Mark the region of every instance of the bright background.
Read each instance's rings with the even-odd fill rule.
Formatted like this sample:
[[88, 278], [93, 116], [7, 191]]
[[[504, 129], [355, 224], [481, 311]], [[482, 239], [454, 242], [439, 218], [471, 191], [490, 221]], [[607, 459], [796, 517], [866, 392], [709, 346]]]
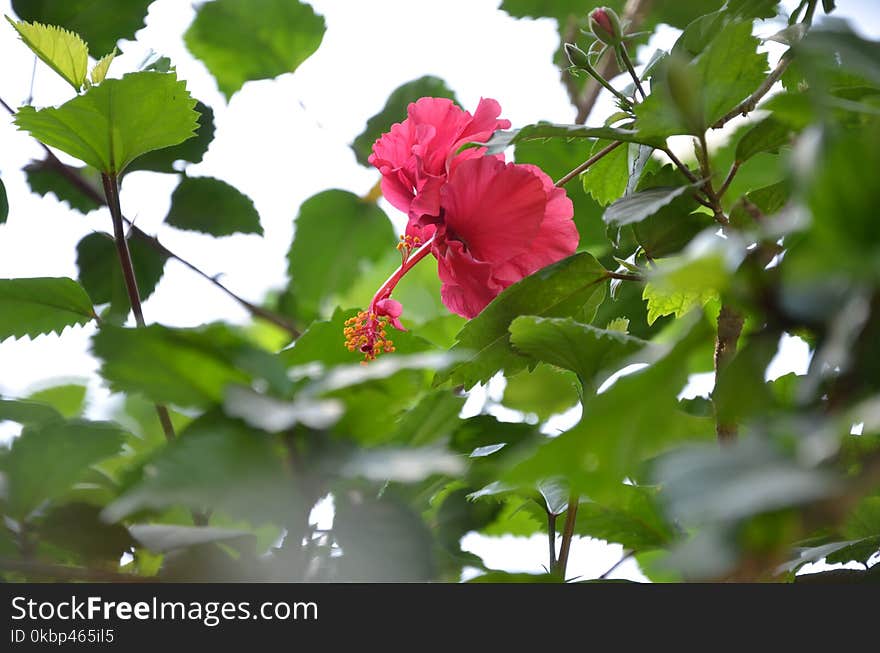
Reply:
[[[501, 0], [413, 0], [311, 1], [314, 10], [325, 17], [327, 30], [319, 50], [294, 72], [271, 80], [246, 83], [227, 105], [207, 69], [187, 51], [181, 38], [196, 13], [186, 0], [155, 0], [135, 41], [124, 41], [109, 74], [114, 78], [135, 69], [152, 52], [170, 57], [192, 95], [213, 108], [217, 133], [202, 163], [188, 167], [189, 176], [210, 176], [225, 180], [252, 198], [260, 214], [265, 236], [239, 235], [216, 239], [162, 225], [177, 179], [172, 175], [137, 171], [126, 176], [121, 195], [123, 210], [145, 232], [158, 235], [163, 244], [212, 275], [222, 273], [224, 283], [239, 295], [257, 302], [270, 291], [286, 285], [286, 256], [294, 231], [294, 219], [301, 201], [320, 191], [334, 187], [365, 195], [378, 179], [378, 172], [358, 165], [349, 146], [371, 116], [381, 111], [389, 94], [400, 85], [429, 73], [444, 79], [466, 109], [473, 109], [481, 97], [497, 98], [514, 127], [542, 120], [572, 123], [575, 114], [551, 59], [560, 39], [554, 19], [514, 19], [498, 8]], [[6, 225], [0, 225], [0, 277], [77, 276], [74, 245], [87, 233], [112, 230], [106, 208], [82, 216], [54, 198], [31, 194], [21, 169], [29, 160], [43, 157], [39, 145], [0, 115], [0, 172], [9, 197], [10, 212]], [[106, 416], [114, 400], [96, 376], [97, 363], [87, 350], [93, 326], [70, 328], [63, 334], [0, 343], [0, 396], [15, 397], [70, 379], [88, 382], [91, 415]], [[219, 290], [171, 259], [155, 293], [143, 304], [147, 321], [174, 326], [193, 326], [217, 320], [247, 323], [249, 315]], [[0, 27], [0, 96], [13, 108], [30, 101], [38, 107], [62, 103], [71, 97], [70, 87], [31, 54], [5, 20]], [[489, 538], [472, 533], [464, 537], [463, 547], [481, 556], [489, 567], [514, 571], [539, 571], [547, 556], [546, 536]], [[586, 538], [574, 543], [569, 570], [572, 576], [596, 577], [612, 566], [621, 556], [621, 547]], [[837, 16], [849, 18], [861, 35], [880, 39], [880, 3], [876, 0], [838, 0]], [[786, 338], [767, 372], [770, 379], [791, 371], [805, 373], [808, 356], [805, 344], [795, 338]], [[639, 60], [646, 61], [656, 47], [670, 48], [679, 31], [662, 25], [648, 45], [638, 50]], [[465, 411], [479, 410], [486, 395], [499, 397], [503, 379], [475, 392]], [[694, 377], [685, 392], [689, 395], [706, 394], [713, 386], [712, 374]], [[589, 122], [600, 124], [614, 109], [604, 91]], [[642, 579], [636, 563], [627, 560], [611, 577]], [[0, 442], [16, 436], [16, 426], [0, 422]], [[383, 207], [399, 229], [406, 218], [383, 201]], [[758, 27], [758, 35], [767, 36], [784, 26], [769, 22]], [[560, 429], [580, 415], [576, 411], [555, 421]], [[0, 0], [0, 13], [12, 15], [10, 0]], [[769, 44], [772, 64], [782, 47]], [[326, 508], [315, 515], [325, 521], [333, 517]], [[785, 0], [782, 4], [790, 12], [798, 1]], [[582, 192], [574, 184], [568, 192]]]

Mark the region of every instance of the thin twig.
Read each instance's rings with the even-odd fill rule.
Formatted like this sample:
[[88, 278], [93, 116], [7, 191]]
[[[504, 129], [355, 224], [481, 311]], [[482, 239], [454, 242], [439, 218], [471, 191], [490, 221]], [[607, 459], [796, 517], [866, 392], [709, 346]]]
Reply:
[[641, 282], [645, 281], [645, 278], [638, 274], [626, 273], [614, 272], [608, 271], [607, 276], [612, 279], [627, 281], [632, 281]]
[[738, 171], [740, 164], [738, 161], [734, 161], [722, 185], [718, 191], [717, 196], [719, 199], [724, 196], [734, 178]]
[[626, 50], [625, 46], [621, 45], [620, 49], [621, 57], [627, 70], [634, 82], [635, 86], [642, 98], [642, 100], [645, 100], [647, 96], [636, 72], [629, 56]]
[[555, 528], [557, 516], [551, 512], [547, 511], [548, 523], [548, 534], [549, 556], [549, 568], [551, 571], [555, 569], [557, 565], [556, 546], [556, 528]]
[[622, 141], [614, 141], [558, 180], [555, 184], [558, 187], [562, 187], [570, 181], [575, 178], [615, 149], [623, 143]]
[[[736, 354], [737, 343], [742, 331], [744, 323], [744, 316], [726, 304], [720, 308], [717, 323], [717, 332], [714, 355], [715, 381], [715, 388], [713, 394], [718, 387], [719, 380]], [[718, 415], [716, 406], [716, 437], [721, 444], [728, 443], [736, 439], [738, 429], [736, 424], [727, 422], [723, 417]]]
[[624, 552], [624, 555], [617, 561], [607, 570], [598, 577], [598, 579], [603, 580], [607, 579], [610, 574], [614, 572], [617, 568], [627, 560], [634, 556], [637, 553], [634, 551]]
[[740, 115], [745, 116], [756, 108], [759, 102], [770, 90], [775, 83], [779, 80], [786, 70], [791, 62], [791, 58], [790, 51], [787, 51], [780, 59], [777, 65], [756, 91], [749, 96], [742, 102], [733, 109], [718, 120], [712, 126], [713, 129], [718, 129], [724, 126], [727, 122]]
[[573, 494], [569, 499], [563, 533], [557, 565], [557, 571], [564, 580], [576, 521], [577, 512], [579, 503], [579, 496]]
[[[210, 275], [168, 248], [154, 236], [149, 235], [123, 216], [123, 220], [129, 229], [131, 236], [141, 239], [161, 255], [176, 260], [215, 286], [240, 305], [253, 316], [273, 324], [290, 334], [293, 339], [298, 338], [302, 333], [285, 318], [269, 310], [254, 304], [241, 297], [227, 287], [215, 276]], [[46, 155], [45, 162], [64, 177], [89, 199], [102, 206], [106, 206], [107, 202], [101, 193], [69, 166], [65, 164], [43, 143], [37, 140]], [[10, 113], [14, 115], [15, 111], [0, 97], [0, 104]]]

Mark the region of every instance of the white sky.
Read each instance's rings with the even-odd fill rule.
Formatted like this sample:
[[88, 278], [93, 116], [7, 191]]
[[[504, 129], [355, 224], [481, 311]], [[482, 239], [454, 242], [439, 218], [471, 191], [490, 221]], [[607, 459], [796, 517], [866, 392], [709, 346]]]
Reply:
[[[376, 183], [378, 172], [358, 166], [348, 145], [400, 84], [429, 73], [443, 78], [466, 108], [473, 109], [481, 96], [496, 98], [515, 127], [540, 120], [571, 122], [575, 116], [551, 59], [559, 40], [554, 20], [515, 20], [497, 8], [501, 0], [369, 0], [358, 2], [312, 0], [312, 7], [326, 18], [327, 30], [321, 48], [296, 71], [273, 80], [246, 83], [227, 105], [207, 69], [187, 52], [181, 37], [195, 14], [186, 0], [156, 0], [135, 42], [121, 41], [122, 56], [114, 62], [110, 73], [114, 78], [135, 69], [151, 50], [170, 57], [193, 95], [213, 108], [217, 133], [202, 163], [188, 168], [190, 176], [213, 176], [231, 183], [254, 200], [265, 232], [264, 237], [239, 235], [216, 239], [162, 225], [176, 181], [175, 176], [139, 171], [126, 177], [121, 196], [124, 213], [176, 252], [211, 274], [223, 273], [224, 284], [254, 302], [286, 284], [286, 255], [293, 233], [293, 220], [301, 201], [322, 190], [339, 187], [362, 195]], [[74, 248], [81, 237], [96, 230], [111, 231], [110, 216], [104, 208], [83, 217], [52, 197], [31, 195], [20, 167], [43, 153], [27, 134], [16, 131], [6, 113], [0, 115], [0, 173], [9, 195], [10, 213], [6, 225], [0, 225], [0, 278], [39, 276], [77, 276]], [[0, 343], [0, 395], [15, 397], [65, 378], [89, 379], [89, 395], [100, 415], [108, 395], [95, 376], [96, 363], [87, 350], [92, 327], [68, 329], [63, 335]], [[156, 291], [143, 305], [147, 321], [176, 326], [192, 326], [215, 320], [248, 321], [248, 315], [226, 295], [172, 260]], [[15, 108], [29, 96], [34, 58], [4, 21], [0, 28], [0, 96]], [[469, 535], [465, 544], [499, 568], [539, 571], [546, 558], [544, 538], [497, 541]], [[596, 575], [609, 567], [619, 555], [620, 547], [584, 541], [571, 556], [575, 574]], [[62, 103], [71, 97], [70, 87], [40, 62], [36, 67], [33, 102], [37, 107]], [[875, 0], [839, 0], [838, 15], [851, 17], [864, 35], [880, 36], [880, 14]], [[650, 47], [639, 51], [644, 61], [657, 46], [670, 47], [677, 31], [662, 28]], [[803, 351], [776, 362], [775, 375], [803, 367]], [[594, 114], [599, 122], [613, 110], [606, 96]], [[639, 578], [635, 565], [625, 563], [614, 575]], [[711, 388], [711, 378], [696, 380], [692, 394]], [[12, 15], [10, 0], [0, 0], [0, 13]], [[402, 215], [390, 215], [399, 226]]]

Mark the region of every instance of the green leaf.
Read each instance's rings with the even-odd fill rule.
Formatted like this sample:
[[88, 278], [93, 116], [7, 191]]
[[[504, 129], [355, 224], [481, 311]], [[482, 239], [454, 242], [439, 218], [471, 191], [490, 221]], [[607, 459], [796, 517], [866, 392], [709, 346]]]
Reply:
[[42, 401], [28, 400], [0, 399], [0, 421], [10, 420], [24, 425], [33, 424], [40, 424], [55, 421], [61, 421], [63, 417], [60, 412], [50, 405]]
[[2, 179], [0, 179], [0, 224], [5, 223], [7, 219], [9, 211], [9, 207], [7, 193], [4, 185]]
[[[107, 233], [95, 232], [84, 237], [77, 245], [77, 266], [79, 270], [79, 280], [96, 304], [110, 303], [112, 312], [119, 316], [126, 317], [131, 309], [113, 237]], [[148, 243], [138, 238], [128, 239], [128, 246], [141, 298], [145, 300], [151, 296], [163, 274], [167, 256], [150, 247]]]
[[589, 127], [581, 125], [557, 124], [543, 122], [525, 126], [517, 130], [497, 131], [486, 143], [489, 154], [499, 153], [511, 145], [525, 141], [560, 138], [569, 140], [574, 139], [600, 139], [610, 141], [619, 141], [645, 144], [659, 147], [663, 147], [663, 138], [648, 136], [638, 130], [610, 127]]
[[220, 323], [192, 329], [173, 329], [158, 325], [127, 329], [105, 324], [93, 338], [92, 351], [102, 362], [101, 373], [114, 391], [139, 392], [156, 402], [187, 406], [202, 406], [223, 401], [224, 390], [228, 384], [249, 384], [253, 378], [264, 378], [277, 387], [287, 379], [277, 358], [252, 346], [242, 337]]
[[84, 420], [50, 421], [40, 424], [26, 426], [20, 437], [15, 440], [4, 464], [7, 478], [10, 510], [17, 518], [23, 518], [45, 501], [60, 496], [70, 489], [74, 483], [81, 479], [91, 465], [118, 452], [122, 444], [123, 433], [117, 425], [106, 422], [92, 422]]
[[619, 544], [631, 551], [645, 551], [669, 545], [675, 536], [675, 531], [664, 518], [655, 498], [656, 492], [653, 488], [625, 485], [618, 492], [619, 496], [615, 502], [603, 504], [592, 501], [584, 501], [579, 506], [575, 528], [575, 533]]
[[228, 99], [248, 80], [268, 79], [293, 71], [315, 51], [321, 43], [325, 29], [324, 19], [313, 11], [311, 7], [295, 0], [262, 0], [256, 8], [252, 0], [218, 0], [200, 6], [194, 21], [184, 36], [187, 47], [193, 55], [202, 60], [216, 79], [220, 89]]
[[[604, 206], [613, 202], [625, 194], [629, 180], [628, 147], [618, 147], [587, 169], [581, 176], [584, 191], [588, 193], [600, 204]], [[595, 155], [605, 147], [609, 145], [608, 141], [598, 140], [594, 145], [591, 155]]]
[[197, 100], [195, 108], [199, 115], [198, 120], [198, 125], [195, 137], [173, 146], [151, 151], [135, 159], [128, 167], [128, 171], [139, 170], [147, 170], [159, 172], [175, 172], [174, 162], [179, 161], [190, 163], [198, 163], [202, 161], [214, 137], [215, 131], [213, 110], [208, 106]]
[[88, 64], [88, 47], [79, 35], [56, 26], [22, 21], [16, 22], [7, 16], [7, 20], [17, 31], [26, 45], [42, 60], [79, 92], [86, 79]]
[[529, 316], [523, 316], [515, 319], [510, 325], [511, 343], [516, 349], [537, 359], [575, 372], [588, 389], [595, 389], [601, 382], [595, 382], [600, 372], [614, 373], [616, 363], [621, 363], [640, 350], [645, 354], [639, 362], [647, 362], [649, 355], [646, 342], [619, 332], [606, 330], [580, 323], [570, 318], [544, 318]]
[[619, 379], [603, 393], [586, 398], [583, 405], [583, 418], [576, 427], [544, 443], [530, 454], [518, 456], [512, 467], [502, 474], [501, 481], [522, 487], [547, 478], [560, 477], [570, 484], [572, 492], [586, 494], [596, 501], [612, 501], [622, 491], [624, 478], [638, 479], [644, 461], [677, 443], [686, 440], [713, 437], [714, 427], [711, 419], [692, 416], [681, 411], [676, 397], [687, 380], [687, 360], [695, 348], [711, 337], [709, 328], [701, 321], [662, 358], [648, 367]]
[[45, 24], [58, 25], [81, 35], [95, 52], [110, 52], [119, 39], [134, 40], [135, 32], [143, 26], [148, 7], [152, 0], [126, 0], [122, 2], [115, 0], [65, 0], [61, 2], [54, 0], [13, 0], [12, 5], [15, 12], [22, 20], [37, 21]]
[[30, 394], [26, 400], [45, 403], [51, 406], [66, 418], [72, 418], [81, 414], [84, 408], [87, 389], [85, 385], [73, 383], [51, 386]]
[[670, 188], [654, 188], [636, 193], [613, 202], [606, 210], [602, 219], [609, 225], [621, 226], [641, 221], [653, 215], [689, 190], [691, 186], [679, 186]]
[[440, 389], [426, 395], [411, 409], [402, 414], [395, 429], [387, 441], [415, 446], [426, 445], [448, 437], [458, 428], [461, 422], [457, 418], [465, 402], [465, 398], [445, 389]]
[[209, 506], [217, 510], [258, 523], [285, 514], [298, 500], [292, 483], [285, 472], [281, 448], [278, 442], [235, 421], [210, 413], [189, 424], [175, 441], [158, 451], [144, 467], [141, 478], [119, 498], [104, 509], [102, 517], [111, 523], [143, 509], [161, 509], [171, 506], [181, 506], [197, 510]]
[[110, 66], [117, 53], [115, 46], [112, 51], [98, 60], [90, 73], [90, 81], [92, 85], [101, 83], [106, 77]]
[[384, 134], [390, 130], [393, 124], [401, 122], [406, 118], [408, 105], [423, 97], [447, 98], [457, 102], [453, 92], [448, 88], [443, 80], [437, 77], [427, 75], [406, 83], [394, 90], [388, 98], [383, 109], [368, 120], [364, 131], [356, 137], [351, 146], [359, 163], [367, 166], [374, 142]]
[[296, 304], [295, 314], [298, 319], [309, 321], [327, 311], [328, 302], [351, 287], [369, 264], [382, 259], [385, 252], [394, 248], [398, 242], [386, 214], [374, 203], [362, 200], [350, 192], [339, 190], [327, 190], [303, 202], [296, 220], [296, 233], [288, 256], [290, 280], [289, 290]]
[[185, 177], [173, 192], [171, 206], [165, 222], [180, 229], [202, 232], [215, 236], [224, 236], [236, 233], [263, 233], [258, 214], [251, 199], [232, 186], [220, 180], [208, 177]]
[[739, 141], [736, 148], [736, 161], [742, 163], [762, 152], [773, 151], [789, 143], [791, 139], [791, 131], [789, 126], [777, 120], [770, 116], [751, 128]]
[[[702, 130], [714, 123], [754, 91], [764, 81], [767, 70], [767, 54], [757, 52], [759, 41], [752, 34], [752, 21], [729, 23], [712, 35], [711, 40], [695, 59], [686, 64], [683, 72], [699, 92], [696, 98], [673, 97], [669, 84], [657, 84], [651, 95], [636, 108], [639, 130], [645, 139], [655, 139], [676, 134], [687, 134]], [[689, 101], [694, 103], [703, 122], [702, 126], [689, 124], [678, 106]], [[679, 41], [688, 37], [687, 29]], [[682, 93], [682, 89], [676, 89], [675, 93]]]
[[869, 496], [862, 499], [848, 517], [843, 530], [844, 536], [850, 539], [873, 537], [880, 535], [880, 496]]
[[538, 271], [507, 288], [476, 317], [468, 322], [457, 336], [458, 340], [452, 352], [468, 352], [463, 360], [445, 372], [438, 373], [437, 383], [449, 380], [470, 387], [477, 383], [487, 381], [500, 369], [512, 375], [525, 367], [529, 360], [516, 353], [510, 346], [508, 328], [512, 320], [521, 315], [534, 315], [551, 317], [566, 316], [586, 316], [591, 319], [604, 294], [607, 271], [594, 257], [586, 253], [580, 253]]
[[[46, 160], [39, 160], [31, 163], [24, 167], [28, 184], [33, 192], [43, 196], [53, 192], [58, 200], [68, 203], [70, 207], [84, 214], [103, 206], [93, 198], [83, 193], [81, 189], [57, 170], [53, 164]], [[100, 179], [93, 169], [68, 166], [68, 170], [82, 180], [86, 184], [90, 184], [97, 189], [100, 183]]]
[[[564, 412], [578, 402], [578, 385], [577, 378], [569, 372], [544, 364], [538, 364], [534, 369], [522, 371], [508, 378], [503, 397], [502, 403], [509, 408], [537, 415], [541, 421], [555, 414]], [[510, 341], [515, 344], [512, 336]]]
[[677, 290], [664, 286], [659, 286], [650, 282], [645, 285], [643, 297], [647, 302], [647, 322], [651, 326], [658, 318], [669, 315], [673, 315], [677, 318], [684, 316], [694, 308], [698, 306], [702, 306], [718, 296], [717, 292], [711, 288], [707, 288], [701, 291], [687, 290]]
[[135, 158], [146, 152], [178, 144], [190, 138], [195, 132], [198, 115], [193, 109], [195, 102], [188, 93], [184, 82], [178, 81], [175, 73], [137, 72], [127, 74], [121, 79], [108, 79], [59, 107], [37, 110], [29, 106], [21, 107], [15, 117], [16, 125], [47, 145], [56, 147], [109, 175], [118, 175]]
[[90, 300], [84, 289], [74, 281], [66, 277], [55, 278], [45, 277], [43, 278], [0, 279], [0, 341], [10, 337], [19, 338], [24, 336], [33, 337], [48, 333], [61, 333], [66, 327], [84, 324], [96, 317]]
[[41, 541], [47, 542], [66, 551], [72, 552], [86, 562], [118, 564], [120, 557], [136, 544], [125, 527], [117, 524], [106, 524], [99, 517], [101, 507], [81, 502], [72, 502], [52, 508], [42, 519], [35, 530]]
[[188, 526], [173, 524], [134, 524], [127, 529], [137, 541], [141, 545], [157, 553], [165, 553], [178, 549], [191, 547], [209, 543], [226, 542], [254, 539], [255, 535], [249, 531], [205, 526]]
[[691, 212], [697, 203], [689, 196], [681, 196], [655, 214], [633, 225], [633, 234], [646, 255], [652, 259], [664, 258], [679, 252], [684, 248], [700, 233], [713, 224], [712, 216], [700, 211]]

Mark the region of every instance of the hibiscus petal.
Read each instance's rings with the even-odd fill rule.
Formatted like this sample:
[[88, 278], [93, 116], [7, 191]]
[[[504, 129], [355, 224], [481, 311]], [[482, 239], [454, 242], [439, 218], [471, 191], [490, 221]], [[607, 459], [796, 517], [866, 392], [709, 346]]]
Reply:
[[491, 265], [473, 258], [458, 241], [445, 241], [441, 232], [436, 238], [433, 252], [438, 260], [438, 272], [441, 282], [441, 300], [450, 311], [469, 319], [480, 313], [504, 288], [494, 277]]

